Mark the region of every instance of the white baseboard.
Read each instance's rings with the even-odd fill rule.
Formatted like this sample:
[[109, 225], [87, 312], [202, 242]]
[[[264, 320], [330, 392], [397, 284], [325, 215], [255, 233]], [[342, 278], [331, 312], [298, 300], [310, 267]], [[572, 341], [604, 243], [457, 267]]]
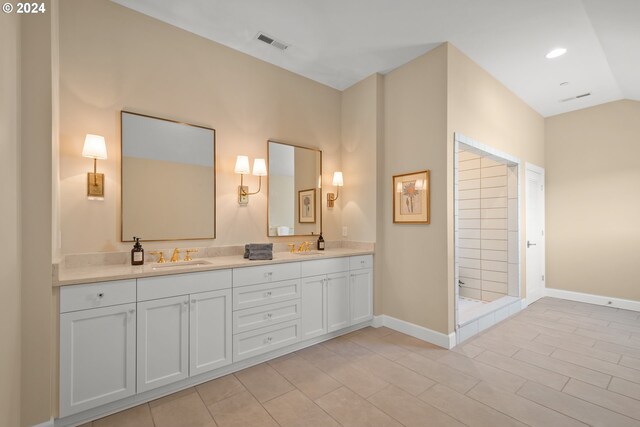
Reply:
[[383, 323], [383, 319], [384, 315], [377, 315], [376, 317], [375, 315], [372, 321], [372, 327], [378, 328], [379, 327], [384, 326]]
[[549, 297], [564, 299], [574, 301], [611, 307], [625, 309], [625, 310], [640, 311], [640, 301], [631, 300], [583, 293], [551, 288], [547, 288], [545, 294]]
[[54, 423], [53, 419], [47, 421], [33, 426], [34, 427], [54, 427]]
[[454, 347], [456, 343], [455, 332], [448, 335], [402, 320], [386, 315], [380, 315], [373, 318], [372, 326], [377, 327], [384, 326], [394, 330], [414, 337], [427, 342], [449, 349]]

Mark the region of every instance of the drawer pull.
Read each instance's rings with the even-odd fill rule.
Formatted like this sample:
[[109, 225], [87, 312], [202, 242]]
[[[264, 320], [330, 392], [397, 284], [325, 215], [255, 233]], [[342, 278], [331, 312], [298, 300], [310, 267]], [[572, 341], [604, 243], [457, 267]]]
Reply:
[[364, 265], [365, 263], [364, 259], [363, 261], [362, 259], [360, 262], [361, 265]]
[[133, 315], [135, 313], [135, 309], [131, 309], [130, 308], [129, 313]]
[[268, 313], [267, 316], [268, 319], [271, 319], [273, 315], [271, 314], [273, 313]]
[[266, 293], [265, 291], [265, 296], [267, 297], [271, 297], [272, 295], [272, 291], [267, 291]]
[[97, 296], [98, 298], [102, 298], [104, 297], [104, 293], [102, 292], [98, 293]]
[[264, 275], [264, 277], [272, 278], [271, 277], [273, 273], [271, 272], [265, 272]]
[[266, 344], [270, 344], [272, 341], [272, 337], [268, 336], [270, 337], [266, 337], [264, 341], [265, 343]]

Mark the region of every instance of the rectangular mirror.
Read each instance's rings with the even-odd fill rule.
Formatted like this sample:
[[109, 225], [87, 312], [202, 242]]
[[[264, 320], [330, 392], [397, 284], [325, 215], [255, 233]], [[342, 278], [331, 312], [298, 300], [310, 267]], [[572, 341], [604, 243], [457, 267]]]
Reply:
[[122, 156], [121, 170], [122, 188], [122, 241], [131, 241], [133, 236], [141, 237], [144, 241], [164, 240], [215, 239], [215, 133], [214, 129], [123, 111], [121, 115], [121, 134]]
[[321, 187], [322, 165], [322, 154], [320, 150], [302, 147], [275, 141], [268, 141], [268, 236], [285, 236], [318, 235], [322, 232], [322, 194]]

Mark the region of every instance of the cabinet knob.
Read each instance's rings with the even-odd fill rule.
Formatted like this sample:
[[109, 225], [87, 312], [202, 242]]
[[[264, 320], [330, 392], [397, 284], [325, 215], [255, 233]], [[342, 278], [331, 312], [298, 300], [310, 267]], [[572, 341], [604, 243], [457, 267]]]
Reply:
[[268, 313], [267, 316], [270, 320], [272, 317], [272, 313]]
[[104, 293], [102, 292], [98, 293], [97, 296], [98, 298], [102, 298], [104, 297]]
[[188, 301], [184, 301], [183, 304], [185, 306], [189, 305], [188, 304]]
[[272, 294], [272, 292], [270, 291], [268, 291], [264, 294], [268, 297], [270, 297]]
[[130, 309], [129, 312], [130, 314], [134, 314], [135, 313], [135, 309]]

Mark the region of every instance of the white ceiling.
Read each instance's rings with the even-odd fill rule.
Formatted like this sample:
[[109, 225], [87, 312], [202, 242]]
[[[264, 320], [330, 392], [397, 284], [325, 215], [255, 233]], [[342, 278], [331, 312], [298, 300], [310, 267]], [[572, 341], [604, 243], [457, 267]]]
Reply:
[[[385, 73], [428, 51], [443, 42], [449, 41], [545, 117], [624, 98], [640, 100], [640, 0], [264, 0], [112, 0], [120, 4], [337, 89], [342, 90], [376, 72]], [[283, 52], [255, 39], [259, 30], [291, 46]], [[549, 61], [543, 55], [557, 46], [568, 48], [567, 55]], [[591, 96], [566, 102], [560, 100], [589, 92]]]

